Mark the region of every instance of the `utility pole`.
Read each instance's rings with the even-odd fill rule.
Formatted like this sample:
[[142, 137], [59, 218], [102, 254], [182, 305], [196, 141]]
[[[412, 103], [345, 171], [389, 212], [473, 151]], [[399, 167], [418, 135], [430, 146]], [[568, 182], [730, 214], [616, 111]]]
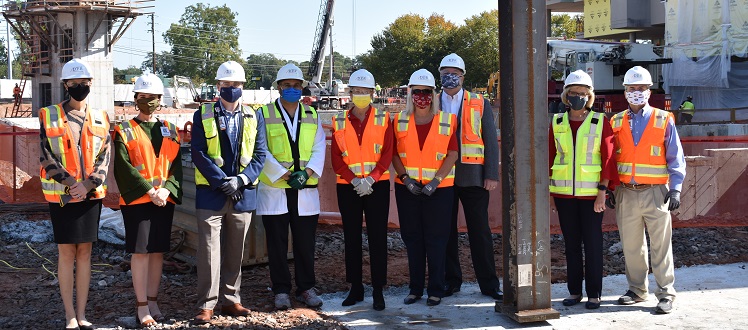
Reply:
[[156, 61], [155, 40], [155, 28], [154, 17], [154, 13], [150, 13], [151, 19], [151, 23], [152, 43], [152, 73], [156, 75]]
[[7, 46], [6, 50], [7, 56], [7, 79], [13, 79], [12, 72], [12, 62], [11, 57], [12, 55], [10, 47], [9, 26], [8, 20], [6, 19], [5, 18], [6, 24], [6, 36]]
[[333, 49], [332, 26], [334, 25], [332, 17], [331, 16], [330, 23], [330, 29], [329, 33], [330, 43], [330, 70], [329, 85], [328, 85], [333, 95], [337, 95], [337, 91], [332, 91], [333, 73], [334, 58], [333, 53], [334, 55]]

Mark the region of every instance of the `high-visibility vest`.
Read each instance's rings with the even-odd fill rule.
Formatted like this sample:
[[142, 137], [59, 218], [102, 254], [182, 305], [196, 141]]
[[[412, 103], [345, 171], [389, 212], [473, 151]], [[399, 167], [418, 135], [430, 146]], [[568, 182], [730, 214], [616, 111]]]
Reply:
[[[222, 156], [218, 126], [216, 122], [217, 111], [214, 107], [214, 103], [206, 103], [200, 106], [201, 116], [201, 121], [203, 125], [207, 147], [207, 153], [209, 158], [211, 158], [218, 167], [224, 166], [224, 160]], [[239, 172], [242, 172], [248, 165], [252, 159], [257, 132], [257, 118], [255, 118], [255, 111], [248, 107], [242, 106], [243, 128], [240, 145], [239, 166]], [[196, 167], [195, 169], [195, 179], [196, 185], [209, 185], [208, 181]], [[253, 185], [259, 183], [256, 179]]]
[[[175, 161], [178, 161], [181, 167], [181, 160], [175, 160], [180, 148], [179, 137], [177, 127], [173, 124], [166, 121], [162, 121], [162, 126], [168, 128], [170, 135], [166, 136], [161, 135], [162, 142], [158, 157], [156, 155], [152, 143], [138, 123], [134, 120], [121, 123], [115, 127], [115, 132], [120, 135], [126, 147], [131, 164], [140, 174], [153, 188], [158, 189], [163, 187], [169, 176], [170, 170]], [[119, 205], [133, 205], [137, 204], [150, 203], [151, 200], [147, 193], [133, 201], [127, 204], [120, 195]], [[168, 198], [168, 202], [175, 203], [171, 198]], [[152, 136], [151, 139], [159, 137], [157, 136]]]
[[[365, 128], [360, 145], [356, 131], [348, 118], [349, 110], [339, 112], [335, 117], [333, 123], [333, 137], [336, 141], [341, 152], [343, 160], [356, 177], [363, 178], [369, 175], [376, 167], [377, 163], [381, 157], [385, 137], [385, 133], [389, 125], [389, 117], [387, 112], [371, 107], [371, 111], [365, 124]], [[389, 172], [387, 169], [378, 180], [383, 181], [389, 180]], [[337, 182], [346, 184], [350, 183], [337, 174]]]
[[602, 166], [602, 160], [600, 150], [604, 120], [604, 114], [595, 112], [589, 114], [577, 131], [575, 146], [567, 112], [562, 114], [555, 114], [552, 123], [552, 127], [557, 151], [552, 168], [552, 174], [550, 178], [550, 193], [578, 196], [595, 196], [599, 193], [597, 187], [600, 181]]
[[630, 120], [627, 115], [628, 111], [623, 111], [616, 114], [611, 120], [618, 161], [617, 165], [620, 182], [630, 183], [632, 179], [638, 184], [667, 184], [669, 177], [665, 153], [665, 147], [664, 143], [667, 124], [669, 120], [674, 120], [672, 113], [652, 107], [650, 119], [637, 145], [635, 145], [630, 125]]
[[[104, 147], [110, 127], [108, 117], [105, 111], [88, 108], [84, 121], [79, 146], [74, 142], [71, 130], [67, 124], [67, 119], [61, 103], [56, 105], [42, 108], [38, 114], [53, 154], [57, 157], [64, 168], [77, 182], [81, 182], [94, 171], [94, 164], [99, 154]], [[42, 190], [46, 200], [52, 203], [60, 203], [60, 195], [68, 195], [67, 186], [47, 177], [45, 168], [41, 167], [40, 174]], [[103, 183], [89, 195], [91, 199], [101, 199], [105, 197], [107, 186]], [[72, 198], [71, 202], [81, 201]]]
[[460, 147], [461, 159], [461, 163], [466, 164], [484, 164], [485, 159], [484, 152], [484, 142], [482, 138], [482, 119], [484, 108], [484, 100], [482, 95], [465, 91], [464, 92], [461, 116], [461, 125], [462, 133]]
[[682, 105], [682, 113], [689, 114], [693, 116], [695, 111], [695, 107], [693, 103], [689, 101], [685, 101]]
[[[293, 156], [293, 151], [280, 109], [276, 108], [275, 101], [262, 107], [266, 127], [268, 150], [281, 165], [293, 172], [295, 160]], [[299, 103], [299, 109], [295, 116], [300, 116], [299, 135], [297, 140], [299, 159], [299, 169], [304, 171], [311, 157], [318, 126], [318, 115], [314, 108], [304, 104]], [[275, 182], [271, 181], [264, 171], [260, 174], [260, 181], [270, 186], [277, 188], [291, 188], [285, 180], [280, 179]], [[308, 186], [316, 186], [318, 183], [318, 178], [310, 176], [306, 184]]]
[[[414, 119], [403, 111], [397, 114], [394, 120], [397, 151], [407, 173], [411, 178], [424, 184], [431, 182], [447, 156], [449, 143], [451, 136], [455, 130], [457, 121], [456, 115], [442, 111], [432, 120], [427, 140], [421, 150]], [[440, 183], [438, 187], [448, 187], [454, 184], [455, 167], [453, 165], [448, 174]], [[398, 177], [396, 182], [403, 183]]]

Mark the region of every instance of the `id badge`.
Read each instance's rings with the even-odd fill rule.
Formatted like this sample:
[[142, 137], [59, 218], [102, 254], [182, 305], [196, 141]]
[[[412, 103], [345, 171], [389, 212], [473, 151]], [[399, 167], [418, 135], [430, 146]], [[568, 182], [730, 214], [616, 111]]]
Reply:
[[163, 127], [162, 125], [161, 129], [161, 133], [163, 137], [167, 137], [171, 136], [171, 133], [168, 127]]
[[226, 124], [224, 120], [217, 120], [219, 121], [219, 125], [221, 130], [226, 130]]

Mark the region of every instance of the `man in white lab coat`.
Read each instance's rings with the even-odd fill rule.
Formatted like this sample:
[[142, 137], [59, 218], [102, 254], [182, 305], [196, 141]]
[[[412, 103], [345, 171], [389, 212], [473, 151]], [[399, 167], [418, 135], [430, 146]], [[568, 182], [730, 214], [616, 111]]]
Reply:
[[326, 147], [325, 134], [319, 120], [315, 109], [299, 102], [304, 82], [302, 71], [297, 66], [289, 63], [280, 69], [275, 82], [281, 95], [275, 102], [263, 106], [262, 111], [265, 121], [268, 143], [268, 152], [258, 187], [258, 197], [257, 214], [261, 216], [265, 227], [272, 288], [275, 298], [276, 309], [290, 309], [291, 277], [287, 261], [289, 224], [292, 235], [295, 271], [296, 299], [311, 307], [319, 307], [324, 302], [316, 295], [315, 288], [314, 257], [316, 228], [320, 210], [319, 196], [317, 183], [324, 166]]

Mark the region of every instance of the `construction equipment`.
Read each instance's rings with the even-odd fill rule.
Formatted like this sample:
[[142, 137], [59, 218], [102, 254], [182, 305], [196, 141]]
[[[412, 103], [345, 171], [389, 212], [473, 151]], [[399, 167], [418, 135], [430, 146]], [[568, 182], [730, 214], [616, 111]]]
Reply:
[[494, 106], [498, 106], [501, 93], [500, 92], [500, 76], [499, 71], [490, 74], [487, 84], [486, 92], [487, 92], [490, 103]]
[[201, 102], [200, 96], [197, 92], [192, 81], [189, 77], [175, 75], [173, 78], [174, 93], [173, 102], [173, 108], [198, 108]]
[[214, 85], [209, 85], [205, 83], [204, 82], [201, 86], [199, 98], [201, 103], [208, 102], [214, 102], [218, 100], [218, 94], [216, 90], [216, 86]]
[[[347, 86], [339, 79], [333, 79], [333, 65], [332, 32], [334, 0], [322, 0], [321, 3], [309, 67], [307, 74], [312, 77], [305, 88], [303, 102], [320, 109], [324, 109], [331, 108], [336, 109], [347, 106], [351, 99], [347, 94]], [[324, 86], [321, 82], [321, 77], [324, 67], [324, 52], [329, 37], [330, 45], [330, 81]]]

